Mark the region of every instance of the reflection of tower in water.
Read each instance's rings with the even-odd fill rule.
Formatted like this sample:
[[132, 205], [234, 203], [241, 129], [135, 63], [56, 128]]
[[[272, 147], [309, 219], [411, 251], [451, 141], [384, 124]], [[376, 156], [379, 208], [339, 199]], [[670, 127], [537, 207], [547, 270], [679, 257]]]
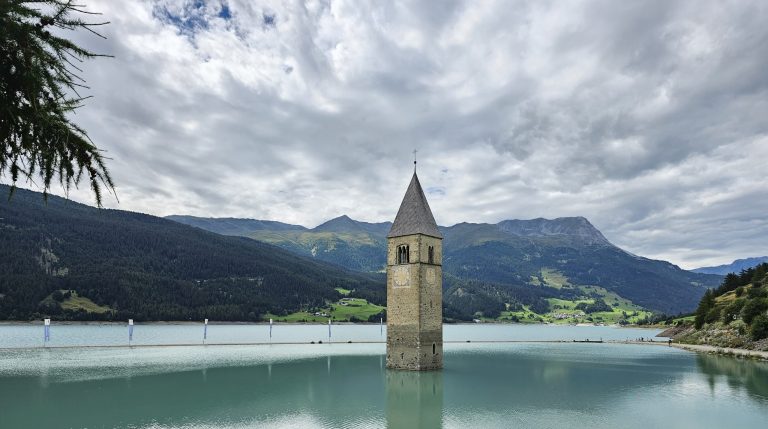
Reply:
[[409, 372], [386, 370], [387, 413], [387, 428], [442, 428], [443, 390], [443, 373], [438, 371], [420, 372]]

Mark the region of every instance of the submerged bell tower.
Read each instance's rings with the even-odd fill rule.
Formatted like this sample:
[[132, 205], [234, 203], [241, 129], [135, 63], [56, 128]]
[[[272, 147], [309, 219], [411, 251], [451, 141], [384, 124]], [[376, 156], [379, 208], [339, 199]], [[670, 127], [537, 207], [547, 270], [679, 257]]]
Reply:
[[414, 173], [388, 236], [387, 267], [387, 367], [392, 369], [413, 370], [434, 370], [443, 368], [442, 306], [442, 236], [434, 219], [414, 168]]

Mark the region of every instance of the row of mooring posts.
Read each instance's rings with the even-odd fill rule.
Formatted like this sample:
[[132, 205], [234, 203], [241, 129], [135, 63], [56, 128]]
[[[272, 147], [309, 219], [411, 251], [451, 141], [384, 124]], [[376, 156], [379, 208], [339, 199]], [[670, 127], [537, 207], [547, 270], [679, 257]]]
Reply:
[[[46, 347], [51, 337], [50, 333], [51, 331], [51, 319], [47, 318], [43, 320], [44, 332], [44, 337], [43, 346]], [[131, 346], [132, 344], [134, 328], [134, 319], [128, 319], [128, 345]], [[205, 318], [203, 324], [204, 326], [202, 343], [206, 345], [209, 319]], [[328, 340], [331, 341], [332, 337], [332, 319], [328, 319]], [[273, 324], [274, 324], [272, 317], [269, 320], [269, 341], [272, 341]], [[383, 335], [383, 318], [380, 318], [380, 336]]]

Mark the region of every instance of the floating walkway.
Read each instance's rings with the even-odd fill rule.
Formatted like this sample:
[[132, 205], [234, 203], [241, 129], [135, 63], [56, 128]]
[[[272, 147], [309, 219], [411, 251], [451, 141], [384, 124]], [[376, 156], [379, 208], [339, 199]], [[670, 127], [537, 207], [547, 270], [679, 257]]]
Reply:
[[[320, 346], [327, 345], [370, 344], [386, 344], [386, 341], [378, 340], [374, 341], [366, 340], [350, 341], [305, 341], [283, 342], [244, 342], [222, 343], [187, 343], [165, 344], [117, 344], [95, 345], [69, 345], [57, 346], [53, 345], [28, 347], [0, 347], [0, 351], [23, 350], [39, 350], [48, 349], [55, 350], [78, 349], [98, 349], [102, 348], [109, 349], [117, 348], [119, 349], [179, 347], [257, 346], [305, 345], [316, 345]], [[594, 344], [642, 344], [667, 345], [667, 342], [647, 342], [616, 340], [583, 340], [569, 339], [567, 340], [459, 340], [444, 341], [444, 344], [521, 344], [530, 343], [553, 344], [585, 343]]]
[[[689, 351], [724, 355], [738, 357], [756, 358], [768, 360], [768, 351], [760, 351], [699, 345], [672, 343], [665, 341], [608, 340], [580, 340], [571, 339], [567, 340], [486, 340], [444, 341], [445, 344], [523, 344], [527, 343], [554, 344], [608, 344], [647, 345], [673, 347]], [[83, 345], [51, 346], [19, 347], [0, 347], [0, 352], [30, 350], [57, 350], [80, 349], [134, 349], [180, 347], [207, 347], [258, 346], [313, 345], [321, 346], [326, 345], [373, 344], [385, 345], [387, 341], [353, 341], [312, 341], [290, 342], [249, 342], [215, 343], [141, 344]]]
[[[386, 344], [386, 341], [365, 341], [367, 340], [353, 341], [312, 341], [290, 342], [246, 342], [224, 343], [188, 343], [166, 344], [132, 344], [88, 345], [75, 345], [57, 346], [53, 345], [28, 347], [0, 347], [0, 351], [23, 350], [38, 350], [49, 349], [53, 350], [70, 349], [128, 348], [132, 349], [137, 348], [187, 347], [206, 347], [229, 346], [261, 346], [294, 345], [316, 345], [320, 346], [327, 345], [370, 344]], [[478, 344], [531, 343], [557, 343], [590, 342], [594, 343], [602, 341], [553, 340], [469, 340], [461, 341], [456, 340], [452, 341], [444, 341], [445, 344]]]

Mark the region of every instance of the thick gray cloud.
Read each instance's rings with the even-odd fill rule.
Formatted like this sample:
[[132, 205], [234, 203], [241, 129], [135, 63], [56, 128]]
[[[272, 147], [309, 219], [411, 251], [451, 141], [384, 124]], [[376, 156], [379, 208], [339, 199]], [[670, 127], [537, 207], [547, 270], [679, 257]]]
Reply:
[[[77, 39], [93, 49], [116, 56], [88, 63], [84, 72], [95, 98], [78, 112], [78, 119], [110, 157], [120, 203], [108, 199], [107, 206], [161, 215], [183, 214], [273, 219], [311, 226], [341, 214], [368, 221], [392, 220], [410, 177], [412, 149], [419, 148], [419, 171], [439, 223], [496, 222], [504, 219], [582, 215], [590, 219], [611, 241], [634, 253], [692, 267], [767, 253], [768, 113], [768, 2], [752, 1], [423, 2], [351, 1], [261, 2], [124, 1], [88, 1], [89, 9], [103, 12], [112, 23], [104, 29], [107, 41], [80, 34]], [[87, 189], [71, 193], [73, 199], [91, 202]]]

